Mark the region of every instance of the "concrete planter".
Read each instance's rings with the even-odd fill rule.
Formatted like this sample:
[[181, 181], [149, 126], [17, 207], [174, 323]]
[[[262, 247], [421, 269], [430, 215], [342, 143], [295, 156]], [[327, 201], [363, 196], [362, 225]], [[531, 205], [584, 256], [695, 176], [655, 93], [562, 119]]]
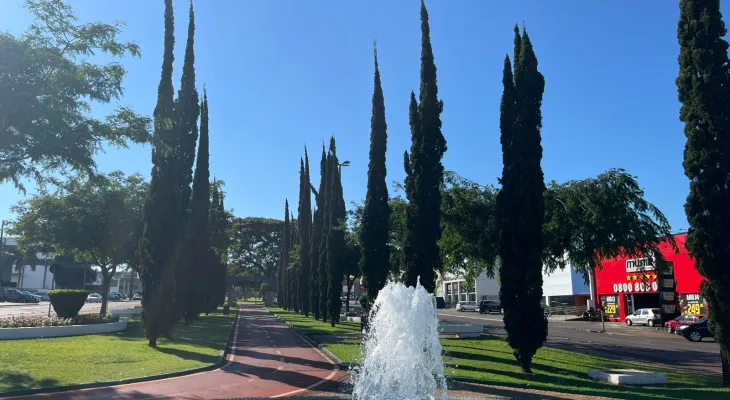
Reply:
[[26, 339], [55, 337], [74, 336], [115, 332], [126, 329], [127, 325], [127, 320], [121, 320], [117, 322], [87, 325], [56, 326], [48, 327], [34, 327], [12, 328], [0, 328], [0, 340]]
[[133, 308], [131, 309], [119, 309], [111, 310], [110, 313], [113, 316], [117, 316], [121, 317], [126, 316], [140, 316], [142, 312], [142, 308]]

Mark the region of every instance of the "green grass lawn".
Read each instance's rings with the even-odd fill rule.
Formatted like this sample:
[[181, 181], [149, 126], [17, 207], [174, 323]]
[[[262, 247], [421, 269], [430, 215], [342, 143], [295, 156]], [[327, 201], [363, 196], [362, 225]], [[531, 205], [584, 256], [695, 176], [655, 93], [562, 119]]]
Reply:
[[[730, 390], [721, 388], [720, 378], [715, 379], [701, 375], [689, 374], [680, 370], [674, 371], [658, 370], [667, 374], [669, 385], [662, 387], [645, 387], [635, 388], [599, 383], [587, 377], [587, 372], [592, 369], [647, 368], [636, 365], [583, 354], [544, 347], [540, 349], [533, 360], [533, 375], [526, 375], [521, 372], [506, 341], [498, 338], [487, 338], [478, 340], [442, 339], [447, 376], [462, 381], [527, 389], [542, 390], [585, 395], [616, 397], [623, 399], [668, 399], [677, 400], [692, 399], [713, 400], [730, 399]], [[323, 344], [327, 349], [347, 363], [359, 363], [361, 355], [360, 342], [355, 340], [350, 340], [339, 343]]]
[[[657, 370], [667, 374], [669, 385], [662, 387], [643, 387], [639, 388], [623, 387], [596, 382], [586, 375], [590, 369], [647, 368], [638, 365], [572, 352], [545, 347], [539, 350], [533, 361], [533, 375], [522, 374], [506, 341], [499, 338], [491, 337], [475, 340], [442, 339], [447, 377], [461, 381], [518, 388], [642, 400], [655, 399], [680, 400], [689, 399], [730, 400], [730, 390], [721, 388], [720, 379], [674, 370]], [[270, 310], [291, 323], [296, 330], [309, 335], [322, 335], [358, 332], [360, 328], [358, 323], [343, 323], [333, 328], [329, 324], [279, 309]], [[360, 340], [348, 339], [322, 345], [346, 363], [359, 363], [361, 355]]]
[[225, 347], [234, 318], [227, 318], [217, 313], [203, 316], [191, 326], [177, 325], [173, 332], [173, 340], [159, 339], [157, 349], [148, 348], [141, 325], [137, 319], [130, 319], [127, 330], [116, 333], [70, 337], [0, 341], [0, 392], [65, 385], [120, 380], [181, 371], [210, 365], [219, 361], [220, 353]]
[[345, 334], [358, 333], [360, 332], [360, 324], [358, 323], [344, 321], [331, 328], [330, 323], [326, 323], [316, 320], [311, 316], [307, 318], [302, 315], [294, 313], [293, 311], [286, 311], [280, 308], [270, 308], [269, 310], [291, 323], [294, 328], [303, 333], [309, 335]]

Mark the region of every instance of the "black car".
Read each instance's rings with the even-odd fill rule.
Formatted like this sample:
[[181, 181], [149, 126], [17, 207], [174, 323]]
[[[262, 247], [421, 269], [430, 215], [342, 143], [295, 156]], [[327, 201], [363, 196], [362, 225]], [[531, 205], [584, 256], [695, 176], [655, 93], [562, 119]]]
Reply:
[[706, 317], [701, 319], [696, 323], [686, 325], [682, 325], [677, 328], [676, 333], [684, 337], [689, 341], [698, 342], [705, 338], [713, 336], [708, 327], [708, 318]]
[[494, 312], [500, 313], [502, 312], [502, 308], [500, 303], [496, 301], [485, 300], [481, 300], [479, 304], [479, 313], [482, 314]]
[[40, 301], [39, 298], [30, 294], [26, 294], [22, 292], [17, 289], [9, 288], [4, 289], [5, 292], [3, 297], [5, 301], [17, 303], [37, 303]]

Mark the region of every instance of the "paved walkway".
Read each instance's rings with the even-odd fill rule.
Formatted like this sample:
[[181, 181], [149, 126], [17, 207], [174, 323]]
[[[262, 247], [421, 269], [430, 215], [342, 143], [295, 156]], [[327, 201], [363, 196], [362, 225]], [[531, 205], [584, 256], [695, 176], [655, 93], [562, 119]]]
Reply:
[[245, 305], [241, 310], [227, 364], [222, 369], [174, 378], [112, 387], [30, 396], [16, 397], [31, 400], [77, 400], [100, 399], [134, 400], [149, 399], [218, 399], [295, 396], [308, 394], [310, 390], [326, 391], [329, 384], [345, 378], [346, 373], [338, 370], [333, 362], [317, 349], [313, 348], [306, 340], [262, 309]]

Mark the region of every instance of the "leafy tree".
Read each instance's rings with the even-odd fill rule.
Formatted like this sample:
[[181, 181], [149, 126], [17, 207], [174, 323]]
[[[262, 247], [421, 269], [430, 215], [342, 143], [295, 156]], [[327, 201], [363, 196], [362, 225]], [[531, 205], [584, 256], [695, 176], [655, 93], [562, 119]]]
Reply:
[[290, 235], [291, 231], [290, 226], [289, 213], [288, 198], [285, 202], [285, 215], [280, 247], [281, 251], [279, 262], [279, 288], [278, 293], [280, 306], [286, 310], [289, 310], [289, 275], [288, 271], [289, 261], [289, 253]]
[[329, 272], [327, 267], [329, 258], [328, 251], [328, 241], [329, 233], [332, 228], [331, 208], [332, 178], [332, 171], [338, 167], [334, 164], [334, 158], [332, 153], [334, 142], [330, 139], [330, 148], [326, 157], [326, 163], [324, 182], [324, 190], [320, 189], [319, 194], [322, 198], [322, 206], [319, 211], [322, 212], [322, 236], [320, 241], [319, 254], [319, 310], [322, 321], [327, 322], [329, 318], [328, 298]]
[[100, 53], [112, 58], [120, 58], [126, 55], [141, 56], [137, 44], [117, 41], [124, 25], [120, 22], [78, 24], [74, 11], [61, 0], [26, 0], [26, 6], [37, 21], [20, 37], [0, 32], [0, 100], [0, 182], [11, 181], [19, 190], [24, 190], [21, 179], [30, 178], [42, 183], [50, 179], [54, 172], [66, 172], [70, 169], [77, 172], [94, 173], [96, 164], [93, 158], [102, 148], [103, 143], [124, 147], [130, 142], [143, 143], [150, 139], [150, 119], [138, 115], [127, 107], [118, 107], [115, 112], [102, 119], [93, 118], [89, 113], [93, 103], [107, 104], [122, 97], [122, 83], [126, 72], [122, 64], [112, 61], [106, 64], [97, 64], [89, 61], [89, 57]]
[[[165, 275], [165, 269], [174, 269], [173, 261], [177, 250], [180, 225], [178, 163], [174, 152], [176, 144], [176, 121], [174, 107], [174, 92], [172, 81], [174, 41], [174, 14], [171, 0], [165, 0], [165, 24], [164, 47], [161, 78], [158, 88], [158, 98], [154, 113], [154, 129], [150, 188], [145, 206], [143, 236], [139, 243], [140, 277], [143, 284], [143, 313], [142, 317], [150, 347], [156, 347], [156, 340], [160, 335], [167, 334], [171, 331], [169, 298], [174, 292], [174, 271]], [[165, 277], [165, 294], [159, 293], [162, 283]], [[158, 300], [164, 303], [152, 306]]]
[[100, 269], [103, 277], [101, 315], [106, 313], [110, 281], [119, 267], [130, 262], [134, 257], [135, 242], [140, 239], [136, 236], [136, 227], [141, 219], [147, 184], [140, 175], [125, 176], [122, 172], [116, 171], [106, 176], [98, 174], [92, 177], [68, 180], [55, 192], [42, 191], [36, 196], [13, 207], [13, 211], [19, 216], [10, 233], [19, 237], [18, 244], [21, 251], [26, 254], [34, 254], [39, 247], [52, 247], [53, 252], [61, 256], [71, 256], [78, 261], [87, 262]]
[[310, 308], [316, 320], [321, 317], [320, 305], [322, 270], [322, 260], [320, 256], [320, 251], [324, 236], [323, 231], [325, 203], [325, 191], [327, 172], [327, 159], [324, 145], [323, 143], [320, 165], [320, 173], [321, 177], [319, 187], [319, 191], [315, 193], [316, 207], [314, 214], [311, 241], [310, 295]]
[[[227, 274], [231, 241], [231, 222], [232, 216], [225, 208], [225, 194], [222, 189], [224, 182], [220, 180], [214, 180], [210, 186], [211, 196], [208, 221], [209, 241], [209, 256], [208, 271], [209, 280], [205, 283], [206, 287], [205, 303], [206, 312], [212, 311], [224, 303], [227, 285]], [[207, 115], [207, 104], [205, 110]]]
[[299, 265], [300, 269], [298, 279], [298, 299], [299, 307], [304, 315], [308, 318], [310, 309], [310, 297], [309, 293], [310, 283], [310, 275], [311, 259], [310, 255], [311, 247], [312, 216], [310, 186], [309, 167], [309, 162], [306, 146], [305, 149], [305, 160], [301, 163], [300, 180], [300, 194], [298, 214], [299, 234]]
[[[377, 47], [374, 51], [375, 68], [374, 79], [374, 90], [372, 104], [370, 158], [368, 172], [367, 192], [362, 217], [362, 226], [359, 241], [362, 245], [361, 269], [370, 299], [376, 299], [378, 291], [385, 286], [390, 268], [389, 264], [388, 229], [390, 216], [388, 190], [386, 180], [386, 172], [387, 126], [385, 119], [385, 107], [377, 56]], [[349, 309], [349, 300], [347, 307]]]
[[204, 91], [201, 113], [200, 144], [199, 142], [192, 192], [192, 198], [190, 202], [191, 213], [187, 228], [187, 239], [186, 251], [182, 254], [187, 254], [186, 259], [178, 261], [182, 266], [181, 287], [183, 294], [183, 307], [185, 322], [189, 324], [192, 320], [197, 319], [199, 313], [205, 311], [203, 307], [205, 293], [199, 284], [200, 280], [205, 280], [210, 271], [207, 263], [210, 246], [209, 229], [209, 218], [211, 202], [210, 194], [209, 149], [209, 122], [207, 93]]
[[724, 38], [727, 32], [720, 9], [719, 0], [681, 0], [678, 33], [680, 49], [679, 61], [680, 71], [676, 82], [681, 104], [680, 119], [685, 125], [686, 144], [684, 154], [685, 173], [690, 181], [690, 193], [684, 206], [690, 227], [685, 245], [690, 254], [696, 261], [696, 269], [708, 280], [701, 290], [709, 305], [710, 328], [720, 346], [724, 386], [730, 386], [730, 268], [727, 263], [730, 253], [730, 207], [730, 189], [727, 184], [730, 173], [730, 144], [728, 140], [730, 107], [728, 64], [728, 43]]
[[440, 115], [443, 110], [443, 103], [438, 97], [436, 70], [431, 42], [428, 12], [422, 0], [421, 5], [421, 28], [422, 34], [421, 51], [421, 79], [419, 101], [416, 108], [415, 94], [411, 93], [410, 117], [412, 137], [411, 152], [405, 154], [404, 166], [407, 174], [406, 183], [407, 195], [409, 202], [407, 213], [405, 253], [405, 281], [408, 286], [415, 286], [419, 278], [423, 287], [432, 294], [435, 289], [436, 272], [442, 269], [438, 243], [442, 234], [440, 224], [441, 187], [443, 183], [443, 167], [441, 160], [447, 148], [445, 139], [441, 131], [442, 125]]
[[328, 300], [326, 305], [329, 312], [331, 327], [340, 322], [341, 300], [343, 276], [343, 265], [345, 260], [346, 244], [345, 240], [346, 220], [346, 212], [341, 181], [340, 166], [336, 151], [335, 139], [331, 137], [330, 146], [331, 162], [330, 177], [328, 209], [329, 213], [329, 228], [326, 241], [327, 253], [327, 267], [328, 279], [327, 294]]
[[508, 55], [505, 60], [503, 80], [504, 89], [501, 105], [500, 125], [503, 156], [502, 188], [497, 197], [496, 207], [497, 221], [500, 231], [499, 242], [500, 270], [500, 299], [504, 312], [504, 319], [508, 342], [524, 372], [530, 373], [532, 357], [544, 342], [547, 336], [547, 322], [540, 304], [542, 297], [542, 226], [545, 216], [544, 196], [545, 186], [541, 165], [542, 151], [540, 130], [542, 126], [541, 105], [545, 82], [544, 78], [537, 68], [538, 63], [526, 30], [520, 38], [519, 28], [515, 26], [515, 54], [519, 48], [519, 55], [515, 57], [514, 78]]
[[277, 275], [277, 269], [280, 256], [280, 246], [283, 224], [283, 220], [253, 217], [240, 218], [236, 217], [232, 223], [232, 230], [230, 256], [231, 271], [237, 274], [273, 277]]
[[360, 266], [362, 254], [362, 247], [359, 241], [359, 236], [353, 231], [346, 231], [346, 245], [342, 267], [342, 271], [347, 288], [347, 298], [345, 311], [350, 312], [349, 304], [353, 286], [356, 280], [360, 278], [362, 274]]

